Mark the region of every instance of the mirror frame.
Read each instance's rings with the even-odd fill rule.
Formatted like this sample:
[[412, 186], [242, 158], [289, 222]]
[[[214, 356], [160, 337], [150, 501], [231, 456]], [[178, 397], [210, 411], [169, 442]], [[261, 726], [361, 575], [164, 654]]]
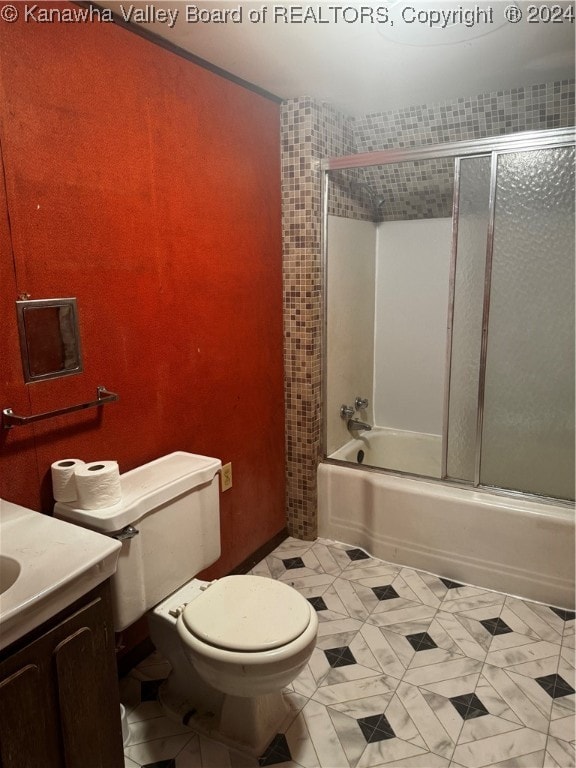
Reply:
[[[78, 321], [78, 316], [76, 298], [57, 298], [53, 299], [25, 300], [16, 300], [17, 317], [22, 364], [25, 382], [27, 383], [45, 380], [80, 373], [83, 369], [82, 354]], [[56, 370], [38, 374], [33, 373], [31, 369], [29, 352], [32, 341], [27, 333], [25, 318], [25, 311], [32, 309], [43, 309], [52, 307], [56, 308], [65, 307], [70, 308], [70, 325], [74, 335], [76, 365], [70, 368]]]

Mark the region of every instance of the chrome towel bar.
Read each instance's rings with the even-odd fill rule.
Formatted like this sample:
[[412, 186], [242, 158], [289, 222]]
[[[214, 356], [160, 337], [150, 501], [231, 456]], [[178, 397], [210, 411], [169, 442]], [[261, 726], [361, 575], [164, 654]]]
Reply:
[[2, 411], [2, 425], [4, 429], [9, 429], [15, 426], [24, 426], [42, 420], [94, 407], [99, 407], [107, 403], [115, 402], [119, 400], [119, 395], [109, 391], [104, 386], [97, 386], [97, 399], [90, 402], [86, 402], [39, 414], [28, 416], [21, 416], [14, 414], [11, 408], [7, 408]]

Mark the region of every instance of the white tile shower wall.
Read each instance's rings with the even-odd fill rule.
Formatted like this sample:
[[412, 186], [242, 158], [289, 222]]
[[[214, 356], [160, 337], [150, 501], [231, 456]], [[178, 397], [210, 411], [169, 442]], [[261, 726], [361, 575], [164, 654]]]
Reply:
[[362, 421], [372, 421], [372, 397], [374, 362], [374, 299], [376, 240], [376, 228], [373, 222], [330, 216], [328, 224], [328, 240], [330, 244], [331, 261], [327, 276], [330, 305], [334, 311], [327, 314], [327, 357], [328, 361], [326, 402], [327, 438], [328, 453], [332, 453], [351, 439], [345, 419], [341, 418], [339, 411], [342, 404], [353, 405], [356, 396], [370, 399], [369, 408], [354, 415]]
[[374, 356], [374, 409], [376, 423], [381, 426], [421, 433], [442, 435], [446, 334], [451, 243], [451, 219], [442, 218], [379, 223], [378, 228], [376, 296], [376, 322]]

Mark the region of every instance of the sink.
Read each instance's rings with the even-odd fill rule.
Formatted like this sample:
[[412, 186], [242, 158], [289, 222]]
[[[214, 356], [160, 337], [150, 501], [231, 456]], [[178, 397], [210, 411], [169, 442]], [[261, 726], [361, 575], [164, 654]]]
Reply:
[[19, 639], [61, 611], [112, 575], [116, 570], [121, 543], [110, 537], [0, 499], [0, 650]]
[[17, 580], [21, 570], [20, 562], [8, 556], [0, 555], [0, 594], [1, 594], [8, 590]]

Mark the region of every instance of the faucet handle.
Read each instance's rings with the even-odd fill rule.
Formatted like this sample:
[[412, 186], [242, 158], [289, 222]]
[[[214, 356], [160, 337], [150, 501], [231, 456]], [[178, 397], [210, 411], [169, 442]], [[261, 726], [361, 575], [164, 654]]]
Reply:
[[349, 419], [353, 416], [354, 412], [354, 408], [351, 406], [346, 405], [342, 405], [340, 409], [340, 412], [341, 418], [345, 419]]
[[368, 407], [369, 403], [369, 399], [365, 398], [356, 397], [355, 402], [355, 409], [359, 411], [360, 410], [364, 410]]

